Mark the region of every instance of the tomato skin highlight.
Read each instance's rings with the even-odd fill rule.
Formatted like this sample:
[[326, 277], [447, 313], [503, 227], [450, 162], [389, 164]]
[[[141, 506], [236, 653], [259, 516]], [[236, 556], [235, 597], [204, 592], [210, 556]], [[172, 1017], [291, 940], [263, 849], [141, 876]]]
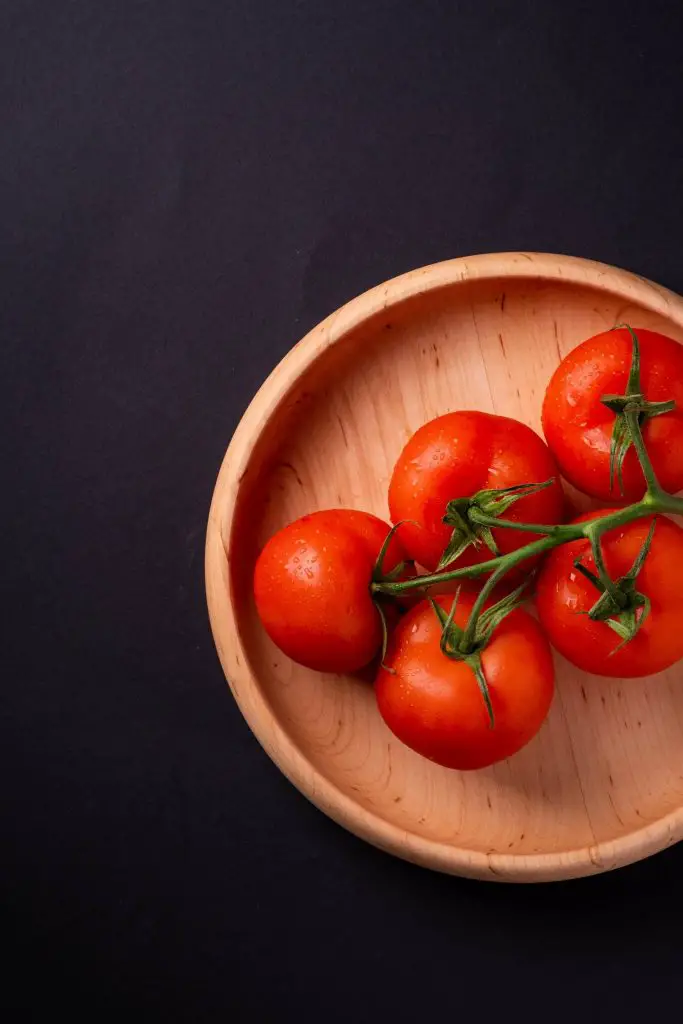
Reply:
[[[433, 573], [450, 539], [453, 528], [442, 522], [449, 500], [472, 496], [479, 490], [508, 487], [526, 483], [541, 483], [553, 477], [555, 481], [550, 487], [521, 499], [509, 508], [503, 517], [511, 520], [552, 525], [563, 521], [564, 499], [556, 463], [542, 439], [524, 424], [509, 418], [476, 411], [459, 411], [440, 416], [419, 428], [404, 447], [394, 468], [389, 487], [389, 504], [392, 522], [407, 520], [401, 531], [401, 539], [410, 557]], [[536, 539], [536, 535], [508, 529], [493, 529], [493, 536], [501, 554], [506, 554]], [[469, 547], [449, 568], [477, 564], [494, 556], [483, 543], [479, 548]]]
[[[549, 711], [554, 689], [554, 671], [550, 647], [537, 622], [522, 609], [514, 610], [496, 629], [489, 644], [482, 652], [482, 666], [489, 688], [495, 719], [493, 729], [473, 671], [467, 664], [449, 659], [440, 651], [441, 625], [429, 602], [423, 602], [402, 618], [392, 634], [386, 656], [376, 678], [375, 689], [379, 710], [387, 726], [401, 741], [421, 755], [445, 767], [463, 770], [483, 768], [511, 756], [527, 744], [538, 732]], [[459, 626], [465, 625], [473, 604], [473, 596], [461, 594], [454, 619]], [[448, 612], [452, 598], [441, 597], [436, 599]]]
[[[371, 514], [353, 510], [336, 509], [317, 512], [300, 518], [279, 531], [267, 542], [257, 560], [254, 573], [254, 594], [258, 614], [269, 636], [282, 651], [299, 664], [323, 672], [353, 672], [368, 664], [379, 650], [382, 638], [381, 620], [370, 594], [371, 577], [378, 555], [390, 529], [389, 525]], [[383, 568], [388, 571], [406, 558], [396, 534], [388, 549]]]
[[[585, 341], [570, 352], [560, 364], [549, 382], [543, 403], [542, 420], [544, 435], [564, 477], [580, 491], [605, 501], [637, 501], [645, 492], [645, 481], [633, 446], [626, 454], [622, 472], [624, 488], [622, 495], [617, 481], [610, 487], [609, 460], [615, 414], [601, 403], [602, 395], [626, 393], [633, 348], [631, 335], [626, 327], [601, 333]], [[683, 345], [658, 332], [635, 328], [640, 348], [641, 384], [644, 397], [650, 401], [676, 400], [676, 408], [670, 412], [643, 422], [643, 436], [656, 474], [662, 487], [673, 494], [683, 488]]]
[[[680, 584], [683, 572], [683, 529], [665, 517], [657, 516], [651, 547], [637, 581], [637, 589], [651, 599], [651, 610], [636, 636], [619, 650], [620, 638], [606, 623], [591, 620], [587, 613], [599, 598], [599, 591], [573, 565], [577, 558], [594, 573], [595, 565], [588, 540], [584, 539], [561, 546], [549, 553], [539, 571], [536, 587], [536, 604], [540, 621], [552, 645], [573, 664], [587, 672], [602, 676], [634, 678], [654, 674], [669, 667], [683, 657], [683, 589]], [[629, 571], [647, 536], [653, 517], [648, 517], [608, 532], [602, 539], [603, 558], [609, 575], [615, 580]], [[613, 510], [604, 509], [580, 516], [575, 522], [584, 522], [604, 515]]]

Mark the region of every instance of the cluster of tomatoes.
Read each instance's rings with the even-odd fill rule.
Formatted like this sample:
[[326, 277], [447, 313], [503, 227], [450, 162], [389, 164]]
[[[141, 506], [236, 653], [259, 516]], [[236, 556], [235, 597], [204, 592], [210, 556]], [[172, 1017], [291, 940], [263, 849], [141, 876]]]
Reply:
[[[548, 712], [555, 687], [551, 645], [579, 668], [598, 675], [641, 676], [660, 671], [683, 657], [683, 531], [672, 519], [644, 515], [603, 534], [598, 566], [594, 547], [585, 535], [554, 548], [543, 559], [523, 557], [521, 549], [567, 521], [567, 504], [560, 477], [606, 506], [573, 522], [602, 518], [623, 502], [642, 500], [647, 485], [637, 453], [621, 423], [619, 402], [634, 380], [633, 330], [624, 328], [603, 333], [579, 345], [561, 363], [548, 385], [541, 418], [547, 444], [524, 423], [476, 411], [450, 412], [422, 426], [403, 448], [390, 479], [388, 501], [393, 527], [367, 512], [341, 509], [314, 512], [286, 526], [266, 543], [255, 566], [254, 591], [258, 613], [269, 636], [291, 659], [320, 672], [352, 673], [379, 657], [375, 689], [379, 711], [391, 731], [412, 749], [446, 767], [478, 769], [516, 753], [538, 732]], [[660, 485], [671, 493], [683, 488], [683, 346], [659, 333], [639, 329], [638, 402], [642, 438]], [[450, 572], [512, 555], [521, 552], [502, 584], [471, 615], [485, 577], [448, 579]], [[593, 614], [606, 573], [613, 582], [614, 615], [595, 618]], [[520, 606], [522, 586], [531, 580], [536, 617]], [[439, 577], [426, 587], [413, 582], [418, 567]], [[627, 615], [633, 616], [627, 644], [620, 641]]]

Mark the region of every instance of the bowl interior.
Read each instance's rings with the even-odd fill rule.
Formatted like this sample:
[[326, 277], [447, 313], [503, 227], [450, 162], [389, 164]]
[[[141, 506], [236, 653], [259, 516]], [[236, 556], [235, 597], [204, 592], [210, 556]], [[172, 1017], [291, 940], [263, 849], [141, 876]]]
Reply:
[[391, 736], [375, 708], [369, 671], [364, 678], [322, 675], [294, 665], [269, 642], [258, 622], [250, 592], [255, 555], [269, 535], [296, 516], [324, 507], [357, 507], [387, 518], [386, 488], [393, 463], [410, 433], [430, 418], [458, 408], [474, 408], [516, 417], [540, 432], [540, 407], [546, 383], [562, 356], [583, 339], [620, 321], [661, 330], [683, 341], [682, 327], [647, 308], [595, 287], [554, 281], [508, 278], [456, 283], [392, 306], [355, 329], [310, 366], [261, 434], [240, 489], [231, 537], [222, 538], [231, 555], [233, 602], [241, 641], [253, 678], [283, 730], [316, 771], [367, 812], [419, 837], [486, 854], [556, 854], [614, 841], [674, 811], [683, 801], [683, 691], [680, 667], [646, 680], [612, 681], [582, 674], [556, 656], [558, 688], [550, 716], [538, 737], [512, 760], [473, 774], [445, 770], [421, 758]]

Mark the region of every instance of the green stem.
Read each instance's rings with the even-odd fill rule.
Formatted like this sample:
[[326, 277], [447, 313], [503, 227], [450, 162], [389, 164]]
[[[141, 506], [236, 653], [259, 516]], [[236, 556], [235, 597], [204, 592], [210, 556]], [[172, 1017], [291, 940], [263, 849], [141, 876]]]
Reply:
[[471, 611], [463, 636], [461, 644], [462, 652], [469, 653], [473, 650], [474, 640], [478, 620], [484, 607], [486, 601], [497, 584], [500, 580], [508, 571], [508, 567], [502, 564], [486, 581], [476, 599]]
[[491, 573], [496, 575], [496, 583], [514, 567], [528, 559], [541, 555], [565, 543], [585, 537], [590, 538], [591, 534], [598, 539], [606, 532], [657, 512], [667, 512], [683, 515], [683, 498], [678, 498], [660, 491], [645, 496], [641, 501], [597, 519], [582, 523], [560, 525], [553, 528], [553, 532], [514, 551], [478, 564], [445, 572], [435, 573], [399, 582], [378, 582], [371, 584], [371, 592], [395, 596], [464, 578], [474, 578]]
[[616, 583], [610, 576], [606, 568], [604, 561], [601, 541], [601, 537], [605, 530], [600, 528], [600, 520], [590, 522], [586, 531], [586, 536], [590, 540], [594, 562], [598, 576], [605, 590], [613, 600], [617, 607], [622, 606], [622, 596]]
[[506, 555], [490, 559], [484, 562], [454, 570], [426, 575], [397, 583], [372, 583], [371, 588], [372, 592], [394, 595], [430, 587], [436, 584], [464, 578], [474, 578], [496, 571], [505, 564], [505, 572], [527, 558], [542, 554], [565, 542], [578, 539], [584, 535], [582, 524], [571, 525], [561, 527], [562, 533], [542, 538]]

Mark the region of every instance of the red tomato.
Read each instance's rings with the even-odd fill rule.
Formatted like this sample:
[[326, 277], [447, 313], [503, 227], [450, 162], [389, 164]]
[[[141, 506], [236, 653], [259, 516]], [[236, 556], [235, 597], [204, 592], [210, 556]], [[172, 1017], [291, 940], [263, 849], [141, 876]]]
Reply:
[[[392, 521], [408, 520], [400, 530], [402, 542], [412, 558], [433, 572], [450, 540], [453, 528], [442, 521], [450, 499], [472, 496], [481, 489], [504, 488], [526, 483], [540, 483], [556, 476], [556, 482], [544, 490], [520, 499], [503, 514], [503, 518], [530, 523], [556, 524], [562, 521], [564, 502], [557, 466], [544, 442], [529, 428], [516, 420], [477, 411], [463, 411], [443, 415], [422, 426], [410, 439], [399, 456], [389, 486], [389, 504]], [[502, 555], [538, 539], [536, 535], [508, 529], [493, 529], [493, 537]], [[478, 563], [494, 557], [488, 547], [483, 544], [477, 548], [470, 546], [450, 568]]]
[[[564, 477], [582, 492], [606, 500], [638, 500], [644, 494], [645, 482], [634, 448], [630, 447], [623, 464], [623, 496], [617, 479], [610, 488], [610, 449], [616, 414], [601, 403], [602, 396], [609, 394], [623, 395], [626, 391], [632, 359], [632, 339], [628, 329], [624, 328], [601, 333], [580, 344], [561, 363], [551, 378], [544, 400], [542, 418], [544, 434]], [[662, 486], [671, 493], [683, 489], [683, 346], [670, 338], [650, 330], [636, 329], [640, 350], [642, 392], [648, 401], [676, 400], [677, 409], [643, 421], [643, 434], [655, 471]]]
[[[566, 544], [553, 550], [544, 561], [537, 580], [536, 600], [540, 621], [548, 637], [557, 650], [577, 667], [599, 675], [619, 677], [637, 677], [656, 673], [670, 666], [683, 657], [683, 592], [680, 581], [683, 570], [683, 530], [671, 520], [657, 516], [652, 544], [636, 583], [637, 590], [651, 599], [651, 610], [635, 637], [617, 651], [622, 639], [604, 622], [591, 620], [587, 614], [601, 595], [596, 587], [573, 566], [579, 557], [584, 567], [596, 572], [589, 541], [584, 539]], [[651, 516], [611, 531], [602, 537], [603, 556], [608, 573], [615, 580], [627, 574], [647, 537], [652, 521]], [[576, 523], [607, 515], [608, 509], [579, 516]]]
[[[488, 712], [473, 671], [466, 663], [449, 659], [440, 649], [442, 627], [432, 607], [424, 601], [402, 618], [392, 635], [385, 659], [376, 679], [376, 694], [380, 713], [391, 731], [409, 747], [440, 765], [463, 770], [485, 767], [510, 756], [527, 744], [539, 730], [549, 710], [554, 690], [554, 671], [549, 645], [538, 624], [528, 613], [518, 609], [509, 614], [497, 628], [481, 655], [483, 671], [488, 684], [495, 720], [491, 729]], [[460, 596], [455, 618], [457, 624], [464, 628], [473, 602], [471, 595]], [[451, 598], [437, 598], [443, 608], [450, 610]]]
[[[258, 613], [269, 636], [284, 653], [301, 664], [320, 671], [352, 672], [367, 664], [380, 648], [382, 637], [381, 620], [369, 589], [374, 566], [390, 527], [375, 516], [359, 511], [338, 509], [311, 513], [284, 527], [267, 542], [256, 563], [254, 577], [254, 592]], [[395, 535], [384, 560], [383, 570], [389, 571], [405, 558], [401, 544]]]

